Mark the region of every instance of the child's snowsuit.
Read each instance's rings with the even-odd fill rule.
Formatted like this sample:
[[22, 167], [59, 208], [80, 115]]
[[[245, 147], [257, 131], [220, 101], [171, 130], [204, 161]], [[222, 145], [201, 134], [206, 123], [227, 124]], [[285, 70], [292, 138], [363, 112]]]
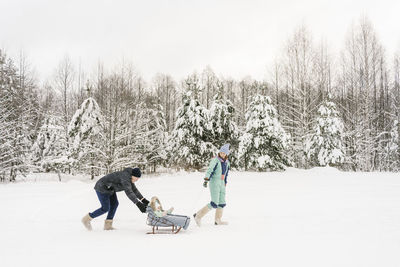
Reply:
[[211, 201], [208, 205], [208, 209], [217, 208], [223, 208], [226, 206], [225, 195], [225, 188], [227, 183], [227, 179], [230, 167], [230, 164], [228, 160], [224, 161], [224, 160], [217, 156], [211, 160], [206, 175], [209, 179], [209, 185], [211, 197]]

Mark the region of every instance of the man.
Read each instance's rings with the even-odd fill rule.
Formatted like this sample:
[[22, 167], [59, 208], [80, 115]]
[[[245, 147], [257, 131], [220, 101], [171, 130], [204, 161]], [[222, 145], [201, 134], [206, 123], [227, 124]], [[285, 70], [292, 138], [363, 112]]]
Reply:
[[82, 218], [82, 222], [89, 231], [92, 230], [91, 221], [93, 219], [108, 212], [104, 226], [104, 230], [115, 230], [112, 226], [114, 216], [119, 203], [115, 192], [124, 191], [128, 197], [139, 209], [142, 213], [146, 213], [146, 208], [149, 203], [148, 199], [145, 199], [136, 187], [135, 184], [141, 176], [141, 172], [139, 168], [126, 168], [122, 171], [118, 171], [107, 175], [97, 181], [94, 188], [102, 207], [91, 213], [89, 213]]

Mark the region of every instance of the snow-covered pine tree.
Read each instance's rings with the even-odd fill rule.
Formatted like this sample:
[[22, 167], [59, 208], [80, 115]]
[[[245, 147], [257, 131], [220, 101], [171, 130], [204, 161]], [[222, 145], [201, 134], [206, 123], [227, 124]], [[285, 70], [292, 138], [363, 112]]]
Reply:
[[230, 144], [230, 157], [231, 166], [235, 167], [239, 167], [238, 157], [239, 135], [239, 130], [235, 122], [235, 110], [231, 102], [223, 99], [223, 87], [222, 83], [217, 83], [218, 90], [210, 109], [209, 114], [210, 123], [212, 134], [212, 143], [218, 148], [226, 143]]
[[309, 137], [305, 147], [305, 152], [312, 165], [322, 166], [333, 165], [337, 165], [343, 163], [344, 159], [344, 155], [342, 143], [343, 123], [340, 117], [335, 104], [327, 99], [320, 105], [315, 123], [313, 132], [310, 137]]
[[205, 107], [200, 104], [199, 99], [199, 87], [197, 75], [195, 74], [188, 77], [185, 81], [185, 92], [182, 99], [183, 105], [177, 110], [177, 118], [173, 132], [172, 132], [169, 144], [169, 149], [171, 156], [171, 162], [179, 167], [187, 169], [193, 168], [197, 170], [204, 167], [217, 150], [215, 146], [210, 141], [212, 137], [209, 124], [208, 111]]
[[61, 172], [65, 172], [68, 168], [69, 164], [67, 156], [67, 141], [65, 138], [65, 133], [63, 125], [61, 116], [50, 114], [49, 113], [44, 120], [43, 124], [40, 129], [37, 137], [35, 142], [32, 147], [32, 155], [31, 157], [34, 165], [38, 167], [42, 171], [48, 172], [52, 171]]
[[81, 107], [77, 110], [72, 118], [68, 128], [68, 133], [71, 143], [69, 155], [73, 162], [75, 169], [91, 174], [91, 179], [94, 179], [95, 174], [99, 174], [104, 168], [104, 156], [103, 124], [104, 126], [102, 115], [99, 107], [96, 101], [91, 96], [82, 103]]
[[285, 132], [277, 118], [277, 112], [271, 103], [271, 99], [267, 96], [263, 96], [258, 94], [253, 97], [248, 110], [246, 113], [246, 121], [247, 121], [245, 133], [240, 138], [239, 152], [241, 160], [244, 162], [245, 169], [256, 169], [260, 171], [271, 170], [284, 170], [286, 167], [291, 165], [286, 153], [289, 145], [290, 136]]

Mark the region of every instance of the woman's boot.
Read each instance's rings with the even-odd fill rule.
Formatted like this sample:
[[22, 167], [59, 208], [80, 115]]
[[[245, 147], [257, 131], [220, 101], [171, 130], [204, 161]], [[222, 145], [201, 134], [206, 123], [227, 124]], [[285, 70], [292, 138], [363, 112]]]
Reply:
[[206, 215], [210, 210], [207, 204], [206, 206], [201, 209], [196, 213], [193, 216], [197, 225], [200, 227], [201, 225], [201, 221], [202, 217]]
[[227, 225], [228, 223], [229, 222], [221, 221], [221, 220], [223, 213], [223, 208], [218, 208], [216, 209], [215, 218], [215, 225]]

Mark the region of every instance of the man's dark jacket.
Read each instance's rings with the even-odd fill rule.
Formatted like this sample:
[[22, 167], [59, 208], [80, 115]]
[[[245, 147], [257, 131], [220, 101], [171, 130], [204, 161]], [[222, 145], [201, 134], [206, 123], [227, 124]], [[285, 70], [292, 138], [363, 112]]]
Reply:
[[96, 182], [94, 189], [100, 193], [112, 195], [113, 193], [121, 191], [125, 191], [126, 194], [131, 201], [136, 204], [140, 200], [143, 198], [142, 194], [138, 190], [135, 185], [131, 182], [132, 172], [132, 168], [126, 168], [122, 171], [119, 171], [111, 173], [103, 177]]

